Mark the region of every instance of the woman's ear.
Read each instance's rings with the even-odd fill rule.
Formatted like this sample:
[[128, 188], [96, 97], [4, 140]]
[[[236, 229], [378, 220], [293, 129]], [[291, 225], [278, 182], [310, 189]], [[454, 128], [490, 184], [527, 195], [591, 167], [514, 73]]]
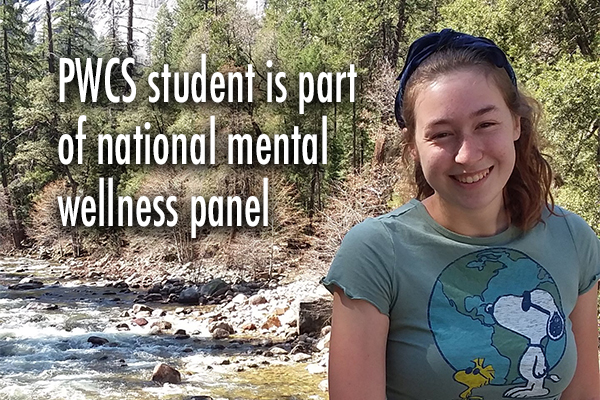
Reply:
[[[415, 140], [410, 140], [406, 145], [408, 149], [410, 156], [411, 157], [413, 161], [417, 162], [419, 158], [418, 155], [414, 141]], [[408, 136], [408, 130], [405, 126], [405, 128], [403, 128], [401, 132], [402, 136], [401, 137], [406, 140]]]
[[517, 115], [513, 117], [514, 122], [514, 126], [513, 141], [517, 141], [520, 137], [521, 133], [521, 117]]
[[415, 146], [414, 143], [410, 145], [410, 153], [412, 158], [414, 162], [418, 162], [419, 159], [417, 151]]

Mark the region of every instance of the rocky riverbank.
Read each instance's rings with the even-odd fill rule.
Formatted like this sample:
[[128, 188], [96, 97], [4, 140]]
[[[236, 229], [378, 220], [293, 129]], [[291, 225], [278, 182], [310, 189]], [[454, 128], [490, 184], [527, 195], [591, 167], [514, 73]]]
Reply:
[[[124, 310], [105, 325], [99, 334], [88, 336], [89, 347], [119, 347], [118, 333], [123, 332], [168, 341], [176, 341], [183, 358], [192, 355], [200, 347], [211, 352], [210, 356], [195, 359], [193, 368], [189, 363], [176, 365], [182, 380], [193, 379], [194, 372], [200, 368], [217, 373], [240, 374], [280, 365], [298, 365], [320, 379], [319, 389], [325, 396], [329, 332], [330, 294], [319, 285], [317, 277], [307, 277], [291, 282], [276, 279], [248, 281], [234, 274], [224, 274], [216, 279], [209, 270], [205, 281], [192, 281], [176, 274], [185, 267], [174, 266], [149, 280], [147, 273], [133, 273], [123, 279], [115, 276], [98, 265], [91, 265], [73, 261], [68, 264], [42, 277], [25, 264], [12, 271], [26, 276], [8, 290], [13, 291], [50, 288], [65, 285], [87, 288], [85, 296], [98, 296], [106, 301], [121, 305]], [[42, 307], [49, 310], [62, 305], [47, 301], [50, 296], [40, 295], [29, 302], [28, 308]], [[175, 378], [158, 378], [154, 375], [154, 381], [169, 385], [178, 382]], [[124, 359], [114, 361], [121, 367], [128, 362]], [[52, 271], [54, 267], [47, 265], [47, 271]]]

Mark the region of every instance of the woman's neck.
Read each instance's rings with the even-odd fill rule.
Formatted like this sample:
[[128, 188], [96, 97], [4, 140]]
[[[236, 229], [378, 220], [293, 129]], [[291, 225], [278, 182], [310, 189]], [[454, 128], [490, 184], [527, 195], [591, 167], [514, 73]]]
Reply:
[[427, 211], [436, 222], [445, 228], [456, 233], [466, 236], [477, 237], [484, 237], [493, 236], [502, 232], [508, 228], [509, 224], [508, 214], [503, 203], [479, 210], [478, 209], [466, 210], [454, 207], [442, 201], [435, 194], [422, 201]]

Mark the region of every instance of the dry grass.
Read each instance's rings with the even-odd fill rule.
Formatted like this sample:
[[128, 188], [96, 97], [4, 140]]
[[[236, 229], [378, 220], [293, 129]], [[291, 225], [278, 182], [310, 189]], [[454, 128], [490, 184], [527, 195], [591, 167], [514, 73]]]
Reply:
[[412, 186], [408, 183], [407, 174], [399, 164], [383, 164], [373, 166], [362, 174], [350, 176], [346, 181], [335, 186], [332, 194], [329, 198], [326, 208], [319, 214], [319, 220], [316, 225], [317, 238], [315, 247], [311, 253], [311, 258], [319, 271], [324, 273], [347, 232], [355, 225], [367, 218], [384, 214], [399, 206], [412, 197]]

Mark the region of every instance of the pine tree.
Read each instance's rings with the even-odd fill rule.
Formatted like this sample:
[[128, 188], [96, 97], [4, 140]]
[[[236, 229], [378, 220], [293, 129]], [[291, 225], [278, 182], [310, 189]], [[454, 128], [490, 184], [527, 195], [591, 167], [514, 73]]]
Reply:
[[95, 35], [93, 29], [89, 20], [84, 13], [80, 0], [61, 0], [57, 5], [57, 12], [55, 12], [56, 23], [55, 24], [55, 42], [56, 52], [59, 57], [76, 58], [78, 57], [83, 58], [91, 57], [93, 53]]
[[183, 52], [189, 39], [200, 25], [204, 12], [199, 6], [197, 0], [177, 0], [177, 5], [173, 14], [174, 28], [172, 34], [172, 39], [169, 51], [169, 56], [172, 66], [177, 69], [179, 60], [184, 56]]
[[153, 36], [151, 44], [151, 61], [153, 65], [160, 66], [166, 64], [170, 64], [170, 51], [174, 27], [174, 22], [171, 13], [166, 6], [166, 4], [162, 4], [157, 13], [154, 28]]
[[19, 201], [11, 190], [11, 185], [17, 175], [15, 169], [10, 167], [10, 162], [15, 152], [16, 144], [20, 134], [15, 126], [15, 110], [21, 103], [25, 93], [27, 82], [36, 71], [34, 58], [28, 53], [31, 49], [31, 39], [26, 31], [26, 26], [22, 19], [22, 10], [14, 0], [2, 0], [0, 12], [0, 38], [1, 42], [0, 55], [0, 74], [1, 78], [0, 103], [0, 174], [4, 193], [6, 200], [6, 210], [14, 246], [19, 248], [25, 238], [25, 234], [22, 221], [24, 216]]

